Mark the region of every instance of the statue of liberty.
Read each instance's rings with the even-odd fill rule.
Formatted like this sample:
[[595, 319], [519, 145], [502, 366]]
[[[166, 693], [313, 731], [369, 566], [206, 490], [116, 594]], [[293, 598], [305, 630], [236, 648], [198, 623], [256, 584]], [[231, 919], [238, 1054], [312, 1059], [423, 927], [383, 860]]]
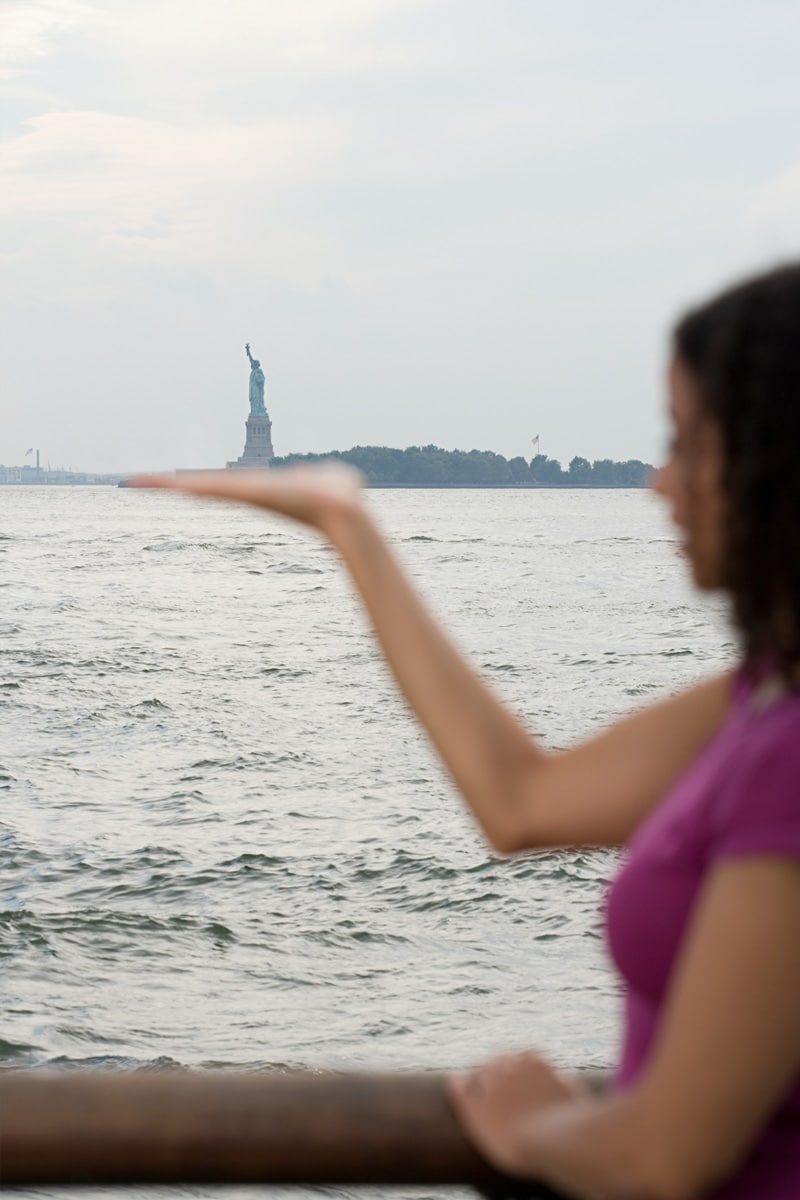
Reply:
[[250, 415], [266, 415], [266, 410], [264, 400], [265, 376], [259, 360], [253, 358], [250, 352], [250, 344], [248, 343], [245, 348], [251, 367], [249, 382]]

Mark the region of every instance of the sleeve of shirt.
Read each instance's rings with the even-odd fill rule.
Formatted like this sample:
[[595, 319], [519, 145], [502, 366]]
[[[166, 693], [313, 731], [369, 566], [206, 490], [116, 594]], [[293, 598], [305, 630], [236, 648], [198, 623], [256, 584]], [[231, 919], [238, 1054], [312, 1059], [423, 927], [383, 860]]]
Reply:
[[718, 860], [759, 855], [768, 855], [800, 858], [800, 720], [793, 704], [791, 712], [784, 714], [763, 714], [743, 736], [747, 739], [740, 755], [736, 756], [729, 779], [721, 787], [714, 814], [711, 857]]

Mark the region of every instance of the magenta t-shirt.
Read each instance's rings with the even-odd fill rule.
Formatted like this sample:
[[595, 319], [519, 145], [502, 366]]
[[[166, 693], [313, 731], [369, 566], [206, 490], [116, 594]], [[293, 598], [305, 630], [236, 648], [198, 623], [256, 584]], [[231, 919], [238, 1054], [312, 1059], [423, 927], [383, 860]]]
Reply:
[[[754, 701], [753, 687], [741, 673], [734, 683], [732, 709], [722, 729], [629, 841], [627, 861], [607, 894], [607, 930], [612, 956], [625, 981], [625, 1026], [622, 1058], [615, 1080], [620, 1087], [631, 1084], [646, 1065], [676, 958], [705, 878], [717, 862], [745, 856], [766, 854], [800, 858], [800, 694], [783, 695], [761, 712]], [[716, 1200], [796, 1200], [800, 1197], [800, 1074], [737, 1176], [712, 1194]]]

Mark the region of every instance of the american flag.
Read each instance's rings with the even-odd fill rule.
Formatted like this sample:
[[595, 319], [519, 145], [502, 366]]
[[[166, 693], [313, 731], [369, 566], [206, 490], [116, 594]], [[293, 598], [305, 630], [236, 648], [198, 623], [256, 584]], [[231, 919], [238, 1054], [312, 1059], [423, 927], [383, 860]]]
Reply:
[[32, 454], [33, 452], [33, 447], [30, 447], [25, 453], [26, 457]]
[[532, 444], [538, 448], [540, 439], [539, 435], [536, 435], [536, 436], [532, 438]]

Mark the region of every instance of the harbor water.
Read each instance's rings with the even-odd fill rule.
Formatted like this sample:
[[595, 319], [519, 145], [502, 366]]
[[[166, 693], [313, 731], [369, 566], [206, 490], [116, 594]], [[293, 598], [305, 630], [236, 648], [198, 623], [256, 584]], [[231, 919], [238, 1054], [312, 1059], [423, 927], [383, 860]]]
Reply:
[[[488, 850], [393, 685], [341, 567], [319, 538], [266, 515], [164, 494], [110, 488], [0, 488], [0, 1066], [157, 1067], [451, 1068], [509, 1048], [536, 1046], [562, 1064], [602, 1067], [613, 1062], [618, 1040], [618, 986], [605, 954], [600, 917], [603, 889], [616, 867], [612, 852], [558, 851], [503, 861]], [[653, 497], [644, 491], [384, 491], [367, 499], [425, 598], [489, 684], [550, 747], [565, 747], [623, 712], [731, 662], [735, 649], [720, 606], [691, 592], [674, 532]]]

